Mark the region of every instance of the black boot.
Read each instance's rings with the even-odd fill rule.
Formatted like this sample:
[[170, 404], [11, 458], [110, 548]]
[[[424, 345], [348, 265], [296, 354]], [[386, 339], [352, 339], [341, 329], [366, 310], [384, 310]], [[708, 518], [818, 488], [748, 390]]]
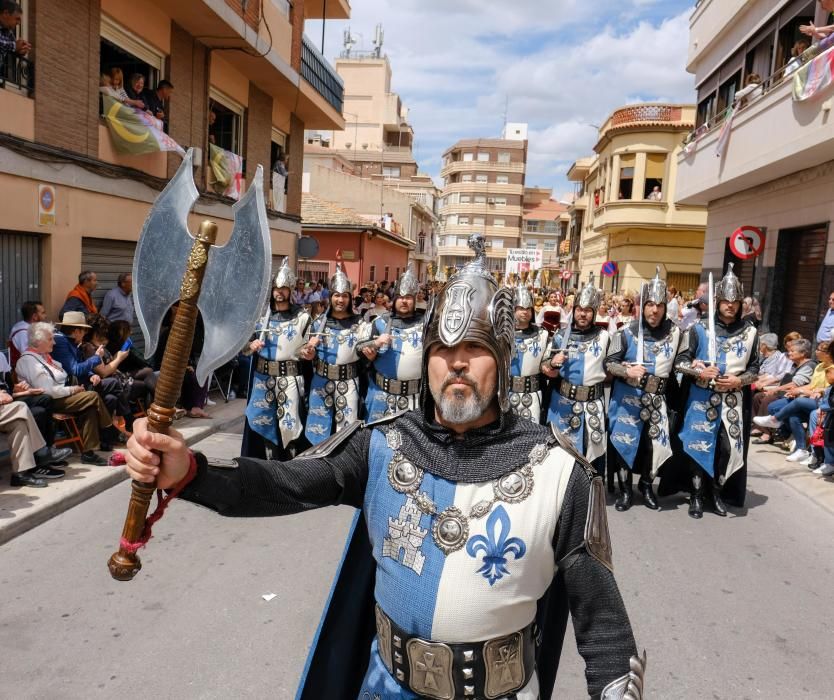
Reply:
[[695, 519], [701, 519], [703, 516], [703, 487], [702, 478], [698, 475], [694, 475], [692, 479], [693, 490], [691, 496], [689, 508], [689, 516]]
[[620, 469], [617, 473], [617, 479], [619, 484], [620, 494], [615, 503], [615, 510], [622, 512], [629, 510], [632, 504], [632, 473], [626, 469]]
[[654, 510], [658, 510], [659, 508], [652, 486], [652, 482], [641, 478], [638, 483], [638, 488], [644, 499], [644, 503], [647, 508]]
[[721, 488], [716, 484], [713, 485], [712, 493], [714, 509], [714, 513], [721, 517], [727, 517], [727, 510], [722, 498], [721, 497]]

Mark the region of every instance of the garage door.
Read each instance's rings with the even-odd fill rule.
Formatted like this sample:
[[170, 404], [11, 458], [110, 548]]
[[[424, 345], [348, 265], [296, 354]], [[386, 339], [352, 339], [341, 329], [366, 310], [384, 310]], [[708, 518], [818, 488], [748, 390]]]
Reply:
[[[131, 272], [136, 243], [129, 241], [115, 241], [106, 239], [90, 238], [84, 237], [82, 241], [82, 270], [90, 270], [97, 274], [98, 286], [93, 296], [97, 306], [101, 308], [105, 294], [111, 289], [117, 285], [118, 274]], [[144, 340], [138, 323], [134, 323], [132, 337], [137, 349], [142, 355], [144, 350]]]
[[41, 240], [39, 236], [0, 231], [0, 336], [2, 336], [2, 349], [6, 348], [9, 330], [20, 318], [20, 307], [25, 300], [39, 300], [41, 296]]

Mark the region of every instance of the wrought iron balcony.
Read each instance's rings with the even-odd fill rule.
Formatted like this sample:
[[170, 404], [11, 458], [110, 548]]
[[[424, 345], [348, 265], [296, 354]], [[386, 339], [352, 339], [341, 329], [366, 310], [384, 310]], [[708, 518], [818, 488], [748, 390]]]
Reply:
[[13, 54], [7, 54], [5, 60], [0, 65], [0, 88], [10, 84], [24, 91], [30, 96], [34, 88], [34, 64], [26, 58]]
[[306, 36], [303, 36], [301, 72], [302, 77], [332, 106], [341, 114], [343, 107], [343, 81], [326, 59], [313, 45]]

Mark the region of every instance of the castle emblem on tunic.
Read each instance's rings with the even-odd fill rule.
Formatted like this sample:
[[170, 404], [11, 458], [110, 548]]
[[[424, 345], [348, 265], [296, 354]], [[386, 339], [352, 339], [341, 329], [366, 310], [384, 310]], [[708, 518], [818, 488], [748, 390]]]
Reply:
[[403, 554], [402, 563], [405, 567], [412, 569], [419, 577], [425, 562], [425, 555], [419, 550], [428, 532], [427, 529], [420, 527], [421, 512], [417, 506], [413, 497], [409, 495], [401, 509], [397, 520], [389, 516], [389, 536], [385, 537], [383, 542], [382, 555], [399, 561], [401, 550]]

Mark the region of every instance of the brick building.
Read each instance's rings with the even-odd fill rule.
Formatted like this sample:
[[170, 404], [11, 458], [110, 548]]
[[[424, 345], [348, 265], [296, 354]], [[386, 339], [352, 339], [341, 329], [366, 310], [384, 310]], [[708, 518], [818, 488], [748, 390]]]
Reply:
[[[35, 46], [28, 59], [12, 59], [2, 68], [4, 81], [0, 90], [0, 188], [3, 192], [3, 218], [0, 231], [0, 333], [4, 338], [24, 299], [41, 298], [53, 319], [82, 268], [99, 272], [98, 299], [113, 285], [117, 274], [130, 269], [136, 241], [151, 203], [181, 162], [175, 151], [129, 155], [116, 149], [101, 112], [99, 75], [119, 66], [126, 76], [139, 72], [149, 87], [164, 78], [175, 85], [167, 116], [167, 133], [182, 146], [196, 148], [195, 180], [201, 195], [191, 214], [192, 231], [206, 217], [219, 223], [221, 243], [231, 230], [233, 198], [219, 194], [209, 157], [210, 133], [213, 144], [243, 161], [242, 174], [249, 182], [259, 163], [264, 166], [267, 191], [271, 166], [280, 151], [286, 154], [290, 174], [285, 203], [268, 212], [275, 261], [285, 254], [295, 258], [296, 241], [301, 232], [301, 178], [305, 128], [342, 129], [342, 81], [303, 33], [305, 19], [348, 18], [348, 0], [248, 0], [150, 0], [140, 3], [123, 0], [40, 0], [26, 3], [21, 31]], [[51, 204], [49, 215], [43, 216], [38, 202]]]

